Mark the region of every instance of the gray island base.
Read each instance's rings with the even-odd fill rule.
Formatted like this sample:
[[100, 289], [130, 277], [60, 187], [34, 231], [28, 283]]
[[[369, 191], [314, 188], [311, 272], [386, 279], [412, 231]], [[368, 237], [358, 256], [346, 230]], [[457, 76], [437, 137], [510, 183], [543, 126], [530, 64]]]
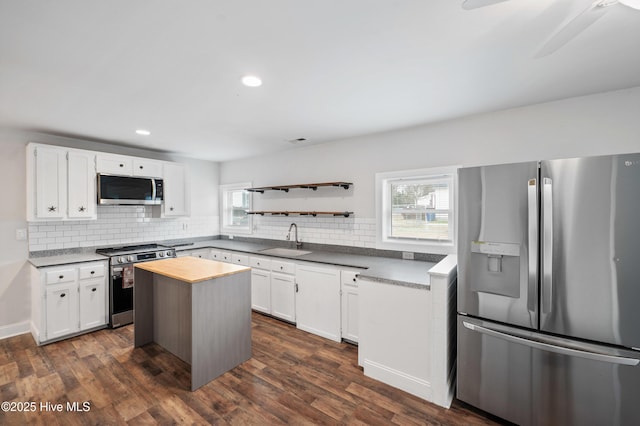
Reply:
[[138, 347], [155, 342], [191, 366], [191, 390], [194, 391], [219, 376], [251, 358], [251, 301], [250, 268], [191, 257], [183, 257], [142, 263], [135, 266], [134, 309], [134, 346]]

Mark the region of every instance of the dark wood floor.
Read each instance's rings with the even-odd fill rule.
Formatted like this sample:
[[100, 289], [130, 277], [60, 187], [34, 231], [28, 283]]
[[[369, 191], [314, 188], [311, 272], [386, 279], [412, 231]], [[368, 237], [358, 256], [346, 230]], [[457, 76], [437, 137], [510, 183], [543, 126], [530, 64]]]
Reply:
[[[456, 400], [449, 411], [364, 376], [357, 364], [357, 347], [343, 343], [336, 343], [298, 330], [293, 326], [253, 313], [253, 358], [194, 392], [189, 391], [189, 366], [155, 344], [133, 349], [133, 326], [100, 331], [37, 348], [30, 334], [0, 340], [0, 401], [20, 403], [35, 402], [35, 412], [0, 412], [0, 425], [147, 424], [372, 424], [487, 425], [495, 423], [472, 408]], [[90, 403], [86, 412], [67, 412], [67, 402]], [[63, 404], [62, 413], [45, 410], [43, 404]]]

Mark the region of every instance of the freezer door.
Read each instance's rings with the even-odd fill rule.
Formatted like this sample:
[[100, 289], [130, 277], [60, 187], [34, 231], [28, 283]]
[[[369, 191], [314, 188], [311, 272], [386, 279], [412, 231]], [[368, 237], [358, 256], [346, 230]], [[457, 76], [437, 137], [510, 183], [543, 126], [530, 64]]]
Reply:
[[621, 425], [640, 424], [640, 405], [637, 398], [637, 391], [640, 387], [640, 352], [584, 343], [562, 339], [466, 317], [458, 316], [458, 367], [457, 398], [512, 422], [522, 425]]
[[458, 273], [458, 312], [530, 328], [538, 328], [538, 318], [537, 267], [538, 261], [538, 162], [459, 169]]
[[541, 243], [543, 250], [541, 257], [541, 330], [557, 334], [630, 347], [640, 348], [640, 284], [640, 154], [623, 155], [548, 161], [541, 162]]

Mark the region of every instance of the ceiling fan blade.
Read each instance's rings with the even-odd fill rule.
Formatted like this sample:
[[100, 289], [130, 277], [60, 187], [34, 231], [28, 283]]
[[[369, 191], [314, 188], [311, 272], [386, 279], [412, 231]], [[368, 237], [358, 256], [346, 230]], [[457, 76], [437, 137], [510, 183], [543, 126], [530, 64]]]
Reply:
[[551, 54], [558, 50], [599, 19], [607, 12], [609, 6], [616, 3], [595, 2], [577, 15], [566, 24], [558, 29], [542, 46], [534, 56], [536, 58], [540, 58]]
[[462, 5], [462, 9], [469, 10], [479, 8], [491, 5], [502, 2], [507, 1], [508, 0], [465, 0]]

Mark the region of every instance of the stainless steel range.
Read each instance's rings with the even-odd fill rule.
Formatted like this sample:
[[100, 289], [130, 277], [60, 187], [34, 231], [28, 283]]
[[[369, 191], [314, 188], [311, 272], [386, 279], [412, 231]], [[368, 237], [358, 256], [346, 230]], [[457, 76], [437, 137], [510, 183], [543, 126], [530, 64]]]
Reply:
[[109, 307], [109, 327], [114, 328], [133, 323], [134, 264], [136, 263], [168, 258], [176, 257], [175, 248], [154, 244], [140, 245], [103, 248], [97, 249], [96, 253], [109, 256], [110, 264]]

